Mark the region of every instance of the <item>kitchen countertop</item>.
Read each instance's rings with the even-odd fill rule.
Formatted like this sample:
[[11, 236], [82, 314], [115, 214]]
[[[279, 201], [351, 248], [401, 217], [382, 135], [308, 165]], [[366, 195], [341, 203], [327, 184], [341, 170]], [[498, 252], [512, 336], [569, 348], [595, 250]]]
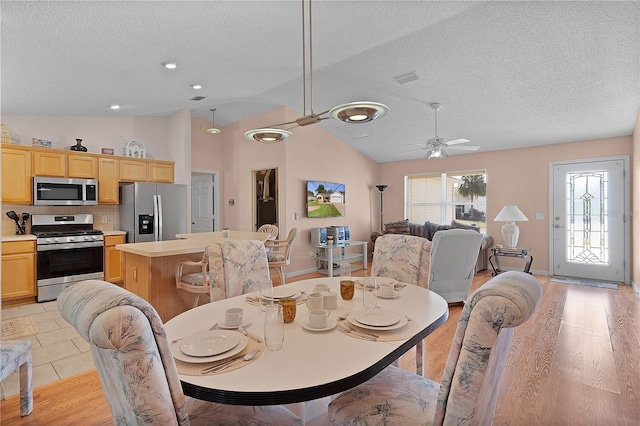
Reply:
[[[177, 237], [182, 239], [162, 241], [121, 244], [115, 245], [116, 249], [129, 253], [147, 257], [159, 257], [188, 254], [197, 253], [203, 253], [206, 246], [216, 241], [223, 239], [222, 232], [209, 232], [207, 233], [183, 234], [178, 234]], [[265, 241], [269, 234], [265, 233], [236, 231], [230, 231], [230, 238], [235, 239], [251, 239]]]
[[103, 234], [106, 236], [125, 235], [126, 235], [126, 231], [118, 230], [113, 230], [109, 231], [103, 231]]
[[5, 235], [1, 237], [2, 242], [24, 241], [34, 241], [36, 240], [36, 236], [32, 234], [26, 234], [24, 235]]

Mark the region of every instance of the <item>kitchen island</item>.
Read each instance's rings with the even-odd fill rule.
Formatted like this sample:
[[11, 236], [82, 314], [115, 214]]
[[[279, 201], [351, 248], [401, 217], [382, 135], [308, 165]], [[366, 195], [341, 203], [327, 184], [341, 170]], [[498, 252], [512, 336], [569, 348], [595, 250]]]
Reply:
[[[124, 288], [143, 298], [153, 305], [164, 323], [175, 316], [192, 308], [194, 295], [190, 293], [177, 289], [175, 281], [175, 269], [178, 262], [186, 260], [198, 261], [202, 259], [205, 248], [214, 242], [224, 239], [222, 232], [211, 232], [200, 234], [180, 234], [181, 239], [164, 241], [121, 244], [116, 245], [116, 249], [120, 250], [124, 253], [125, 271]], [[230, 231], [230, 239], [250, 239], [264, 241], [269, 237], [267, 233]]]

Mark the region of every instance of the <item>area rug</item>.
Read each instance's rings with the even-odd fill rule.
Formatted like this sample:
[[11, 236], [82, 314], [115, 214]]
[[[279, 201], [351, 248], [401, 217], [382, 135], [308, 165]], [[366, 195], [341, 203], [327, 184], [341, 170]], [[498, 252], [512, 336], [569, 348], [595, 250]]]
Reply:
[[38, 329], [31, 317], [27, 316], [3, 321], [1, 326], [2, 334], [2, 340], [9, 340], [21, 338], [37, 333]]
[[618, 290], [618, 285], [619, 284], [605, 281], [594, 280], [579, 278], [557, 276], [553, 276], [550, 280], [552, 282], [567, 284], [572, 284], [586, 286], [602, 288], [616, 290]]

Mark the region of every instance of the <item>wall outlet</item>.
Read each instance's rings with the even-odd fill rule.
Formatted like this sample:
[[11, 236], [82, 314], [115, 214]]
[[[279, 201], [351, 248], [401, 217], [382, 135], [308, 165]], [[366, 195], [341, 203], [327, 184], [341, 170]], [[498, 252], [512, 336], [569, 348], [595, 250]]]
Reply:
[[108, 216], [104, 215], [101, 217], [101, 221], [103, 224], [107, 224], [108, 222]]

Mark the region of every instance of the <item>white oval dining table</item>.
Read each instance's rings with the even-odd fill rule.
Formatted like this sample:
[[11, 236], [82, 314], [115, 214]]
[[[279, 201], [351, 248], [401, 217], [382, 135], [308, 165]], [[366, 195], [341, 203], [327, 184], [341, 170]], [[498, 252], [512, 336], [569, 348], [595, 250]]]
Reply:
[[[321, 332], [309, 331], [302, 327], [302, 322], [308, 319], [308, 311], [305, 304], [298, 304], [295, 322], [284, 325], [284, 343], [281, 349], [274, 351], [267, 350], [258, 358], [246, 366], [222, 374], [195, 376], [180, 374], [184, 394], [198, 399], [233, 405], [265, 405], [288, 404], [313, 400], [335, 394], [352, 388], [374, 376], [418, 343], [447, 320], [449, 312], [447, 302], [439, 295], [422, 287], [407, 285], [399, 293], [399, 297], [392, 299], [378, 298], [378, 305], [383, 308], [403, 314], [417, 324], [417, 329], [411, 337], [398, 341], [368, 341], [345, 335], [336, 328]], [[202, 305], [181, 314], [168, 321], [164, 326], [170, 342], [208, 329], [215, 321], [223, 325], [226, 308], [243, 307], [245, 316], [252, 322], [245, 328], [260, 337], [264, 336], [264, 314], [257, 306], [247, 303], [246, 294]], [[353, 299], [347, 301], [338, 296], [338, 308], [331, 311], [330, 319], [335, 321], [338, 316], [362, 309], [362, 290], [356, 289]], [[285, 285], [309, 293], [317, 283], [328, 283], [331, 290], [339, 293], [340, 277], [310, 279]]]

